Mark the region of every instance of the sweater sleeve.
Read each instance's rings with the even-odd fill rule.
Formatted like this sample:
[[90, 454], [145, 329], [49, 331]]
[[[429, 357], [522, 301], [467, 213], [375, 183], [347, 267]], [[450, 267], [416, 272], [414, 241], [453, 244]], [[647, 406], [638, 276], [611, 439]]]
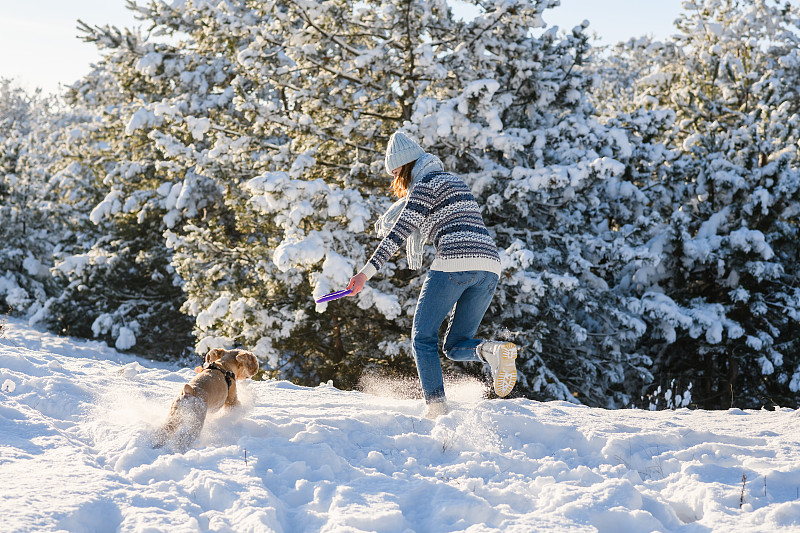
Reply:
[[364, 273], [368, 280], [377, 273], [403, 244], [414, 231], [418, 229], [431, 212], [435, 201], [435, 193], [423, 183], [417, 183], [409, 194], [408, 200], [397, 221], [390, 232], [380, 243], [367, 263], [358, 273]]

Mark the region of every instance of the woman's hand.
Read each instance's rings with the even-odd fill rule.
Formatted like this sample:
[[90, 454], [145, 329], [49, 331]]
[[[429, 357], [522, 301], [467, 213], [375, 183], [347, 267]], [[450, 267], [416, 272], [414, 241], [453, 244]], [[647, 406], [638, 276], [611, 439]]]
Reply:
[[351, 290], [351, 296], [359, 293], [363, 288], [366, 283], [367, 279], [365, 273], [359, 273], [351, 278], [350, 282], [346, 288]]

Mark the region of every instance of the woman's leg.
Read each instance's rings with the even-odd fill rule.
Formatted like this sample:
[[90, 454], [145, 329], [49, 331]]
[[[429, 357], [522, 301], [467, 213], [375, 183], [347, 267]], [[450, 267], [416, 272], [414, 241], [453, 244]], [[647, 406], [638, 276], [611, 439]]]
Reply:
[[[459, 361], [481, 361], [475, 349], [482, 341], [474, 337], [487, 309], [490, 304], [498, 282], [498, 276], [494, 273], [478, 271], [478, 276], [468, 284], [456, 303], [455, 308], [450, 320], [444, 343], [444, 352], [449, 359]], [[450, 274], [457, 281], [461, 275], [462, 279], [468, 279], [467, 272]]]
[[445, 397], [441, 364], [438, 349], [438, 334], [439, 328], [464, 290], [463, 286], [450, 282], [449, 273], [438, 271], [429, 271], [420, 293], [414, 317], [411, 337], [414, 356], [424, 396], [427, 402], [438, 401], [443, 401]]

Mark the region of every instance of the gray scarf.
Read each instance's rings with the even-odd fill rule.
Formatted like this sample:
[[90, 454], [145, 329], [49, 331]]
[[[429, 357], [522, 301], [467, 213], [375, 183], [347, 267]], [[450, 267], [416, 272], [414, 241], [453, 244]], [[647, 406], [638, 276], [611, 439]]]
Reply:
[[[374, 226], [379, 238], [385, 238], [390, 232], [399, 218], [401, 213], [405, 207], [408, 199], [408, 195], [398, 200], [376, 221]], [[422, 235], [418, 228], [408, 238], [406, 244], [407, 259], [409, 268], [413, 270], [419, 269], [422, 265], [423, 248], [427, 237]], [[427, 153], [418, 159], [412, 170], [412, 179], [409, 188], [409, 193], [417, 181], [431, 172], [443, 171], [443, 165], [439, 158]]]

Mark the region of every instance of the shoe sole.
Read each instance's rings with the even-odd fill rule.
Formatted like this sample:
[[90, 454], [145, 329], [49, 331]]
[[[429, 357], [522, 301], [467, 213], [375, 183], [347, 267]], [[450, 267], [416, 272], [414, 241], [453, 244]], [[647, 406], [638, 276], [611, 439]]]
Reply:
[[517, 372], [515, 362], [518, 352], [517, 346], [513, 343], [509, 342], [501, 346], [500, 351], [500, 359], [499, 368], [494, 380], [493, 386], [496, 394], [500, 397], [505, 397], [511, 392], [516, 383], [517, 377]]

